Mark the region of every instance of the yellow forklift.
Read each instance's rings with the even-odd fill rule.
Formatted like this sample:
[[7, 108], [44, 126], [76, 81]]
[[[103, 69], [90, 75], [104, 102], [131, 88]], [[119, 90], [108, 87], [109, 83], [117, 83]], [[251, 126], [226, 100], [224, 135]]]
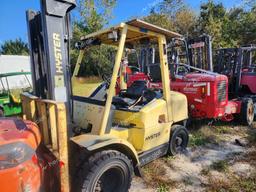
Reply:
[[[186, 96], [178, 92], [170, 91], [170, 84], [166, 43], [167, 39], [180, 35], [170, 31], [137, 19], [84, 36], [77, 45], [80, 50], [74, 76], [78, 73], [79, 67], [88, 48], [94, 46], [109, 45], [116, 49], [113, 71], [109, 85], [103, 89], [99, 88], [92, 97], [84, 97], [72, 95], [70, 85], [70, 76], [68, 68], [69, 61], [68, 56], [69, 31], [67, 26], [69, 26], [67, 13], [75, 6], [74, 1], [41, 0], [42, 13], [30, 11], [27, 12], [29, 34], [31, 53], [33, 83], [36, 84], [33, 95], [26, 93], [22, 95], [23, 118], [37, 123], [42, 136], [42, 142], [61, 164], [60, 169], [60, 191], [83, 191], [87, 192], [102, 191], [129, 191], [133, 174], [141, 176], [140, 167], [164, 155], [174, 155], [186, 149], [188, 142], [188, 132], [185, 126], [188, 116]], [[162, 84], [162, 89], [148, 89], [145, 81], [137, 81], [128, 88], [123, 84], [121, 92], [116, 96], [115, 88], [120, 68], [122, 64], [122, 57], [125, 49], [133, 47], [145, 39], [151, 43], [156, 44], [159, 50]], [[54, 25], [54, 21], [64, 25]], [[53, 5], [59, 7], [53, 10]]]

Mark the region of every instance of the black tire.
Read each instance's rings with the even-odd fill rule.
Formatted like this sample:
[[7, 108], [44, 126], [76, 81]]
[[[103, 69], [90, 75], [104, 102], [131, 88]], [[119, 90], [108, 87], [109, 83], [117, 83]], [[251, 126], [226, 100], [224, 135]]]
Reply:
[[251, 126], [254, 120], [254, 104], [252, 100], [253, 99], [248, 98], [247, 99], [243, 99], [242, 101], [241, 108], [241, 118], [242, 124], [249, 126]]
[[93, 155], [84, 163], [79, 171], [77, 180], [78, 180], [77, 186], [75, 186], [76, 190], [74, 191], [91, 192], [96, 192], [100, 191], [107, 192], [127, 192], [130, 187], [133, 174], [133, 166], [131, 160], [126, 156], [118, 151], [110, 150], [98, 152]]
[[187, 130], [184, 126], [180, 125], [173, 125], [171, 130], [171, 134], [169, 144], [168, 155], [172, 155], [173, 156], [179, 153], [182, 153], [186, 148], [188, 144], [189, 139], [189, 135]]

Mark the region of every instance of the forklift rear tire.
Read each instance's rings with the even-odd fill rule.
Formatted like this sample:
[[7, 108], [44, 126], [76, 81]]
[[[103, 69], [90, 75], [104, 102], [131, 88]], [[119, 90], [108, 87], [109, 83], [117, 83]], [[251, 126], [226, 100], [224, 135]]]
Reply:
[[243, 124], [249, 126], [251, 126], [254, 120], [254, 104], [252, 99], [248, 98], [247, 99], [243, 99], [242, 101], [241, 108], [241, 119]]
[[79, 178], [77, 178], [79, 181], [79, 191], [86, 192], [96, 192], [100, 191], [107, 192], [127, 192], [130, 187], [133, 174], [133, 166], [131, 160], [127, 156], [122, 153], [118, 151], [112, 150], [105, 151], [101, 151], [96, 153], [92, 156], [84, 163], [82, 167], [79, 171]]
[[186, 148], [188, 144], [189, 139], [189, 135], [187, 130], [184, 126], [180, 125], [173, 125], [171, 130], [171, 134], [170, 139], [168, 153], [166, 154], [174, 156], [179, 153], [182, 153]]

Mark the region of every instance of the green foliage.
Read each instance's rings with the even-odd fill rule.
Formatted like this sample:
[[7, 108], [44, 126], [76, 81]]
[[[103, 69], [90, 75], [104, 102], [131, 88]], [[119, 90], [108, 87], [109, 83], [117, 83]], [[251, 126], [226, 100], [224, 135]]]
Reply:
[[170, 30], [178, 32], [183, 35], [193, 37], [201, 35], [205, 33], [211, 35], [213, 39], [213, 48], [228, 47], [234, 47], [249, 44], [256, 44], [256, 30], [255, 26], [256, 20], [256, 2], [252, 0], [243, 2], [242, 6], [229, 9], [225, 8], [223, 4], [212, 0], [202, 3], [200, 7], [200, 11], [198, 15], [190, 8], [184, 4], [183, 0], [163, 0], [155, 5], [149, 15], [143, 18], [144, 20]]
[[199, 130], [195, 131], [192, 131], [189, 140], [189, 146], [194, 147], [199, 146], [203, 146], [207, 144], [212, 144], [217, 145], [221, 140], [220, 141], [221, 137], [217, 134], [216, 134], [215, 130], [208, 126], [203, 126], [205, 127], [201, 127]]
[[212, 36], [213, 43], [213, 47], [216, 48], [226, 46], [225, 41], [223, 41], [222, 35], [226, 32], [222, 30], [225, 29], [226, 20], [228, 19], [227, 16], [226, 11], [222, 3], [218, 3], [216, 4], [212, 1], [208, 1], [207, 3], [203, 3], [200, 8], [199, 25], [199, 29], [201, 34], [204, 33], [208, 34]]
[[203, 135], [201, 133], [197, 133], [192, 135], [191, 136], [189, 140], [189, 146], [195, 147], [198, 146], [203, 146], [207, 144], [208, 142], [207, 138]]
[[169, 190], [169, 186], [163, 183], [160, 183], [157, 188], [156, 191], [159, 192], [168, 192]]
[[255, 7], [250, 10], [252, 11], [242, 13], [241, 16], [240, 24], [238, 24], [238, 30], [237, 28], [239, 43], [242, 44], [255, 44], [256, 42], [256, 29], [255, 25], [256, 21], [256, 7]]
[[152, 13], [144, 18], [143, 19], [147, 22], [154, 24], [158, 26], [169, 30], [173, 30], [174, 28], [174, 24], [167, 15], [159, 13], [154, 12], [150, 12]]
[[[73, 38], [71, 42], [71, 63], [73, 70], [79, 53], [79, 51], [75, 49], [75, 43], [79, 41], [81, 36], [85, 36], [85, 35], [102, 29], [104, 25], [108, 24], [109, 19], [112, 17], [112, 10], [116, 4], [116, 0], [80, 0], [78, 3], [78, 7], [81, 18], [73, 23]], [[112, 52], [113, 48], [108, 46], [100, 46], [98, 47], [93, 47], [87, 50], [84, 58], [82, 62], [82, 66], [79, 72], [79, 76], [91, 76], [109, 72], [113, 63], [108, 54]]]
[[[170, 30], [178, 32], [183, 35], [193, 37], [201, 35], [204, 33], [211, 35], [213, 39], [213, 48], [228, 47], [234, 47], [242, 45], [256, 43], [256, 30], [255, 26], [256, 20], [256, 6], [255, 1], [246, 1], [243, 6], [230, 9], [226, 9], [223, 4], [210, 0], [201, 4], [200, 11], [198, 15], [181, 0], [162, 0], [154, 6], [149, 14], [142, 19], [148, 22]], [[71, 43], [71, 62], [74, 66], [78, 55], [78, 51], [74, 49], [75, 42], [79, 41], [80, 37], [89, 33], [97, 31], [103, 28], [103, 26], [107, 25], [109, 20], [112, 16], [112, 11], [118, 1], [115, 0], [80, 0], [78, 4], [80, 16], [81, 16], [80, 20], [74, 22], [73, 31], [73, 39]], [[113, 51], [111, 47], [106, 46], [102, 46], [99, 48], [92, 48], [87, 51], [86, 57], [83, 62], [83, 68], [80, 75], [85, 76], [96, 75], [109, 72], [114, 61], [109, 59], [109, 52]], [[200, 142], [200, 140], [195, 139], [195, 143]], [[97, 61], [92, 60], [96, 57]]]
[[104, 25], [108, 24], [109, 19], [112, 17], [112, 12], [113, 8], [116, 4], [116, 0], [80, 0], [78, 4], [79, 10], [81, 17], [82, 17], [81, 22], [85, 27], [86, 28], [86, 32], [89, 33], [94, 32], [101, 29]]
[[253, 178], [253, 176], [248, 178], [244, 178], [240, 180], [238, 180], [237, 184], [238, 182], [237, 186], [233, 186], [230, 188], [234, 191], [241, 191], [239, 190], [243, 189], [243, 191], [252, 192], [256, 190], [256, 179], [255, 174]]
[[224, 7], [222, 3], [214, 3], [213, 1], [209, 1], [201, 5], [200, 13], [199, 22], [200, 33], [205, 33], [210, 34], [213, 38], [213, 48], [224, 47], [234, 47], [243, 45], [256, 43], [256, 29], [254, 25], [256, 21], [256, 13], [255, 4], [247, 4], [247, 9], [235, 8], [228, 10]]
[[111, 74], [112, 69], [114, 60], [113, 56], [115, 51], [116, 50], [112, 47], [106, 45], [103, 45], [99, 46], [94, 46], [85, 51], [85, 56], [83, 60], [81, 69], [79, 72], [78, 76], [90, 76], [97, 75], [102, 76], [102, 74]]
[[28, 44], [24, 42], [19, 38], [15, 40], [11, 40], [5, 41], [3, 45], [1, 45], [0, 52], [0, 54], [7, 55], [28, 55], [29, 53]]
[[214, 131], [218, 133], [219, 134], [228, 134], [232, 133], [233, 130], [228, 126], [217, 126], [219, 127], [214, 127]]
[[176, 13], [174, 19], [174, 25], [178, 33], [188, 36], [193, 36], [195, 32], [197, 24], [197, 19], [196, 14], [192, 10], [187, 8], [183, 8], [183, 9]]
[[187, 7], [184, 3], [183, 0], [163, 0], [163, 1], [159, 3], [154, 7], [152, 9], [149, 15], [143, 18], [144, 20], [148, 22], [167, 29], [169, 30], [178, 32], [184, 35], [186, 35], [190, 34], [190, 35], [194, 34], [197, 22], [197, 18], [195, 12]]

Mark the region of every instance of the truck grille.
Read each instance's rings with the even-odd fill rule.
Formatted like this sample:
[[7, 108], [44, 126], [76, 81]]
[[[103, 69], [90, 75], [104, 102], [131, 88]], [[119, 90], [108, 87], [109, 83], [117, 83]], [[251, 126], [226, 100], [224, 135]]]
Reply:
[[219, 81], [217, 85], [217, 90], [218, 92], [217, 91], [218, 98], [218, 102], [221, 102], [226, 100], [226, 81], [224, 80], [220, 81]]

